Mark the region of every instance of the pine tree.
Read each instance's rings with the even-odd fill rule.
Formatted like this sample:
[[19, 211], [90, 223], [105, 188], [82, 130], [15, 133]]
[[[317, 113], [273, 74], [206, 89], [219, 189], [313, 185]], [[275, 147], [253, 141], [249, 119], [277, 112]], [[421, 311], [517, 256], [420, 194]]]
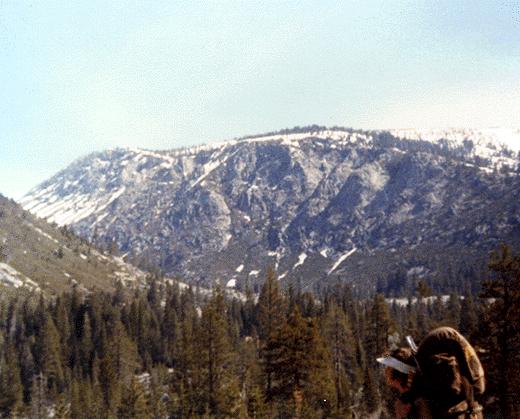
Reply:
[[461, 304], [459, 329], [462, 334], [467, 337], [471, 340], [477, 334], [479, 318], [477, 308], [473, 297], [469, 292], [462, 301]]
[[286, 323], [276, 332], [267, 349], [274, 355], [268, 372], [272, 374], [273, 380], [271, 390], [267, 395], [269, 399], [274, 399], [287, 409], [286, 414], [300, 415], [304, 412], [315, 414], [320, 411], [322, 412], [335, 404], [335, 394], [330, 355], [326, 350], [314, 319], [305, 319], [301, 316], [299, 307], [295, 305]]
[[199, 340], [200, 344], [200, 358], [203, 375], [203, 382], [202, 396], [208, 411], [212, 415], [229, 415], [236, 410], [239, 390], [235, 374], [236, 370], [236, 360], [230, 343], [226, 319], [226, 306], [222, 292], [217, 289], [212, 297], [202, 311]]
[[449, 299], [447, 305], [447, 313], [448, 317], [446, 323], [448, 325], [456, 329], [460, 323], [461, 315], [461, 307], [460, 298], [457, 293], [454, 292], [450, 294]]
[[259, 296], [257, 308], [258, 312], [257, 318], [258, 326], [258, 334], [260, 339], [262, 364], [265, 375], [265, 388], [266, 394], [270, 394], [272, 385], [273, 357], [274, 355], [271, 348], [273, 347], [273, 340], [278, 332], [284, 321], [286, 303], [280, 290], [280, 286], [273, 270], [270, 268], [267, 273], [267, 277]]
[[42, 352], [43, 356], [42, 365], [42, 373], [46, 378], [51, 397], [53, 397], [63, 390], [65, 382], [62, 355], [60, 344], [60, 338], [57, 329], [49, 312], [47, 312], [46, 318], [43, 331], [43, 345]]
[[179, 313], [180, 317], [179, 332], [180, 335], [176, 342], [176, 347], [177, 357], [174, 369], [174, 373], [171, 378], [170, 385], [170, 393], [172, 397], [170, 404], [170, 410], [174, 416], [189, 416], [193, 414], [200, 399], [200, 394], [197, 394], [197, 389], [202, 387], [202, 383], [200, 361], [200, 355], [197, 350], [197, 345], [196, 338], [199, 333], [199, 319], [191, 299], [191, 292], [181, 294], [181, 298], [182, 302], [179, 306]]
[[67, 399], [63, 393], [58, 397], [58, 399], [54, 408], [54, 418], [59, 419], [67, 419], [71, 418], [70, 405]]
[[279, 283], [273, 270], [272, 269], [268, 269], [266, 280], [260, 292], [258, 300], [258, 313], [257, 317], [258, 321], [258, 334], [262, 342], [266, 342], [273, 333], [280, 327], [284, 320], [285, 312], [284, 308], [286, 304], [280, 289]]
[[381, 355], [384, 351], [388, 349], [388, 336], [392, 334], [395, 330], [395, 326], [390, 316], [390, 311], [383, 295], [381, 294], [376, 294], [372, 303], [367, 320], [367, 333], [366, 337], [367, 359], [372, 360]]
[[21, 406], [23, 397], [23, 389], [20, 375], [20, 371], [13, 346], [9, 345], [0, 356], [0, 416], [3, 415], [9, 416], [10, 412], [14, 411]]
[[501, 413], [505, 417], [520, 417], [520, 402], [518, 398], [520, 391], [520, 260], [520, 254], [512, 255], [510, 249], [506, 246], [502, 246], [499, 252], [495, 252], [492, 256], [489, 267], [494, 274], [494, 278], [484, 283], [481, 296], [487, 300], [484, 323], [486, 335], [482, 338], [491, 354], [490, 364], [486, 369], [491, 386], [496, 386], [496, 390], [499, 401]]
[[47, 382], [46, 377], [41, 373], [35, 376], [34, 376], [31, 388], [31, 417], [40, 418], [47, 417], [48, 413], [48, 403]]
[[80, 340], [79, 357], [80, 366], [84, 377], [91, 376], [92, 364], [94, 357], [94, 346], [90, 316], [87, 311], [85, 312], [83, 322], [82, 332]]
[[359, 368], [356, 361], [356, 344], [348, 317], [340, 307], [334, 301], [328, 308], [324, 317], [322, 329], [332, 356], [334, 380], [337, 404], [337, 414], [345, 414], [346, 409], [350, 406], [353, 395], [353, 383], [359, 380]]
[[[95, 366], [95, 370], [99, 369], [98, 378], [99, 382], [99, 386], [103, 399], [105, 409], [112, 414], [116, 414], [115, 413], [119, 404], [120, 396], [120, 382], [118, 381], [115, 364], [111, 353], [109, 351], [99, 363], [99, 367]], [[95, 359], [96, 364], [97, 359]]]
[[147, 401], [144, 389], [141, 383], [133, 376], [129, 384], [125, 386], [118, 410], [118, 416], [122, 418], [129, 418], [144, 419], [150, 417], [150, 411], [147, 404]]
[[171, 398], [168, 389], [167, 385], [169, 378], [169, 373], [167, 368], [160, 366], [153, 370], [150, 376], [150, 382], [148, 388], [148, 401], [150, 417], [157, 418], [168, 418], [168, 403]]
[[249, 417], [262, 418], [268, 416], [268, 408], [264, 400], [263, 387], [263, 378], [262, 371], [257, 354], [258, 354], [258, 343], [256, 337], [247, 336], [240, 344], [240, 381], [242, 384], [242, 396], [245, 401], [245, 406], [248, 413]]
[[368, 416], [375, 412], [381, 405], [380, 400], [380, 395], [378, 391], [378, 384], [373, 372], [368, 366], [365, 370], [364, 378], [363, 391], [363, 399], [367, 415]]

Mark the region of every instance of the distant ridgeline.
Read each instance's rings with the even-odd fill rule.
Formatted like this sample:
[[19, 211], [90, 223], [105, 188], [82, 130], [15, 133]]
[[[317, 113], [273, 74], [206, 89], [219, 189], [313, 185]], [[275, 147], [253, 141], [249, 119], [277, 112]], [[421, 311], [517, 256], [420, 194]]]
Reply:
[[192, 284], [210, 286], [216, 283], [239, 291], [258, 290], [269, 266], [283, 283], [314, 291], [335, 282], [349, 283], [356, 293], [367, 295], [377, 290], [389, 295], [402, 295], [421, 279], [436, 291], [476, 289], [480, 278], [485, 276], [488, 253], [503, 241], [518, 249], [520, 238], [520, 196], [519, 158], [520, 131], [497, 129], [364, 131], [347, 128], [311, 126], [169, 151], [118, 149], [95, 153], [80, 159], [30, 192], [21, 202], [25, 209], [51, 222], [69, 227], [80, 236], [103, 247], [115, 249], [128, 260], [141, 267], [155, 267], [170, 276], [177, 276]]

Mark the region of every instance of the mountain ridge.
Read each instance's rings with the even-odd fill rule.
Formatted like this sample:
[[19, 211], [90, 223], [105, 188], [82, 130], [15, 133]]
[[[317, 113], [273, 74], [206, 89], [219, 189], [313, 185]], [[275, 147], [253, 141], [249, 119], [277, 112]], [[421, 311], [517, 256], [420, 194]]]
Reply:
[[[421, 272], [421, 260], [412, 267], [407, 259], [419, 258], [417, 248], [432, 246], [441, 252], [452, 247], [479, 259], [501, 240], [509, 240], [518, 228], [518, 206], [502, 198], [518, 192], [518, 153], [499, 138], [505, 131], [451, 130], [435, 140], [427, 133], [352, 130], [348, 128], [325, 129], [311, 126], [178, 150], [154, 151], [135, 149], [118, 149], [95, 153], [78, 160], [66, 169], [31, 191], [21, 201], [24, 208], [50, 221], [70, 226], [83, 237], [104, 242], [113, 240], [122, 251], [134, 259], [158, 266], [167, 273], [181, 276], [194, 283], [210, 284], [216, 281], [241, 289], [255, 284], [268, 265], [273, 265], [281, 280], [292, 281], [312, 275], [311, 286], [354, 272], [366, 281], [369, 271], [373, 282], [386, 275], [384, 267], [373, 268], [382, 260], [391, 260], [390, 276], [397, 275], [395, 268], [399, 263]], [[423, 269], [435, 282], [442, 274], [430, 259]], [[492, 219], [493, 206], [506, 219], [500, 223]], [[396, 252], [407, 254], [406, 263], [392, 255]], [[510, 139], [520, 138], [520, 131], [511, 130]], [[366, 269], [355, 267], [355, 263], [370, 264]], [[360, 282], [350, 276], [347, 281]]]

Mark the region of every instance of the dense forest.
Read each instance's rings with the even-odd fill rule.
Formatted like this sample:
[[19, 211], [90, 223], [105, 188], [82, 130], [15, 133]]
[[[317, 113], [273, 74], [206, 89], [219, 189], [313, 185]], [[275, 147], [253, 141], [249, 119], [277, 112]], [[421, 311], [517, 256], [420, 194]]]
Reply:
[[53, 298], [45, 298], [39, 294], [0, 298], [0, 417], [113, 418], [153, 418], [227, 417], [256, 418], [391, 417], [392, 393], [386, 388], [383, 374], [375, 359], [393, 344], [402, 344], [406, 335], [412, 335], [418, 341], [435, 326], [450, 325], [460, 330], [477, 349], [486, 371], [488, 389], [482, 402], [486, 410], [502, 417], [519, 417], [520, 373], [520, 255], [512, 255], [507, 247], [503, 247], [491, 256], [489, 274], [477, 294], [470, 290], [464, 295], [435, 296], [425, 281], [417, 280], [412, 293], [404, 300], [387, 299], [382, 293], [361, 300], [349, 286], [339, 283], [313, 294], [301, 291], [297, 285], [282, 290], [273, 271], [269, 272], [258, 296], [248, 293], [244, 300], [230, 299], [218, 288], [210, 295], [165, 284], [158, 275], [150, 275], [148, 287], [130, 291], [119, 285], [114, 293], [99, 292], [83, 293], [76, 289]]

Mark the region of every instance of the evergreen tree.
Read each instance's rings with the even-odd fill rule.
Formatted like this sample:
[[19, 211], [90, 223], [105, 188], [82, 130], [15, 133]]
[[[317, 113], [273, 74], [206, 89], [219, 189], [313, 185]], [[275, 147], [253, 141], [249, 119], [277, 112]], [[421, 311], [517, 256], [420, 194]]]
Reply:
[[90, 315], [86, 311], [84, 315], [82, 331], [80, 340], [79, 357], [79, 361], [81, 370], [84, 377], [91, 376], [92, 364], [94, 357], [94, 346], [92, 328], [91, 324]]
[[48, 402], [47, 381], [45, 376], [41, 373], [33, 378], [31, 389], [31, 417], [39, 418], [43, 418], [48, 416]]
[[43, 340], [42, 357], [42, 373], [46, 378], [51, 397], [53, 397], [63, 390], [65, 382], [64, 381], [64, 376], [62, 354], [60, 343], [60, 338], [57, 329], [49, 312], [47, 313], [42, 336]]
[[54, 418], [59, 419], [67, 419], [71, 418], [70, 411], [70, 405], [64, 393], [62, 393], [58, 398], [58, 399], [54, 407]]
[[367, 348], [367, 360], [373, 360], [378, 356], [379, 356], [388, 349], [388, 338], [395, 330], [395, 326], [390, 316], [389, 308], [382, 294], [376, 294], [372, 303], [367, 320], [366, 343], [365, 347]]
[[467, 337], [471, 340], [477, 334], [478, 330], [479, 314], [473, 297], [469, 292], [464, 298], [461, 303], [459, 329], [462, 334]]
[[95, 359], [95, 366], [94, 370], [99, 370], [97, 377], [99, 381], [99, 389], [103, 398], [103, 404], [106, 411], [110, 414], [114, 414], [116, 413], [120, 398], [120, 382], [118, 381], [114, 359], [113, 358], [111, 352], [107, 352], [97, 366], [97, 359]]
[[8, 347], [5, 351], [5, 348], [0, 355], [0, 416], [9, 416], [10, 414], [21, 406], [23, 399], [23, 389], [21, 380], [20, 371], [13, 346], [5, 344], [3, 345]]
[[381, 404], [380, 399], [380, 395], [378, 391], [378, 385], [377, 381], [371, 368], [367, 367], [364, 374], [363, 394], [363, 398], [365, 410], [368, 416], [372, 414], [379, 408]]
[[458, 294], [454, 292], [452, 292], [449, 297], [447, 305], [447, 314], [446, 325], [456, 328], [459, 326], [461, 318], [461, 307], [460, 298]]
[[520, 392], [520, 259], [520, 254], [512, 255], [508, 247], [502, 246], [499, 252], [494, 252], [489, 266], [494, 275], [492, 279], [484, 282], [481, 296], [487, 300], [484, 322], [485, 329], [484, 342], [491, 354], [486, 370], [491, 388], [496, 387], [496, 395], [499, 399], [500, 410], [503, 417], [520, 417], [520, 401], [517, 396]]
[[208, 413], [215, 416], [223, 416], [232, 414], [236, 410], [239, 390], [235, 374], [236, 361], [230, 344], [226, 318], [226, 305], [221, 290], [217, 290], [202, 311], [199, 340], [200, 344], [200, 358], [203, 375], [203, 382], [202, 397], [206, 404]]
[[337, 408], [337, 414], [345, 414], [347, 408], [351, 405], [354, 389], [353, 390], [354, 383], [359, 382], [359, 368], [356, 361], [356, 344], [348, 317], [334, 301], [328, 308], [323, 321], [322, 329], [332, 356], [334, 383], [336, 392]]
[[271, 399], [277, 400], [286, 410], [285, 414], [298, 416], [306, 412], [313, 415], [329, 411], [331, 406], [335, 406], [335, 394], [330, 355], [324, 345], [316, 324], [313, 319], [305, 319], [301, 316], [299, 308], [296, 304], [287, 321], [278, 331], [270, 343], [268, 349], [274, 356], [269, 371], [273, 377], [273, 383], [270, 391], [267, 395]]
[[144, 389], [141, 383], [134, 377], [132, 377], [129, 384], [124, 387], [123, 393], [118, 410], [118, 417], [123, 418], [129, 418], [144, 419], [150, 417], [150, 411], [147, 404], [147, 401]]
[[257, 308], [258, 334], [260, 339], [262, 364], [265, 374], [265, 388], [266, 394], [270, 394], [272, 386], [273, 357], [276, 355], [272, 352], [273, 340], [284, 322], [285, 310], [285, 301], [281, 292], [278, 280], [276, 279], [274, 271], [270, 268], [267, 273], [267, 277], [259, 296]]

